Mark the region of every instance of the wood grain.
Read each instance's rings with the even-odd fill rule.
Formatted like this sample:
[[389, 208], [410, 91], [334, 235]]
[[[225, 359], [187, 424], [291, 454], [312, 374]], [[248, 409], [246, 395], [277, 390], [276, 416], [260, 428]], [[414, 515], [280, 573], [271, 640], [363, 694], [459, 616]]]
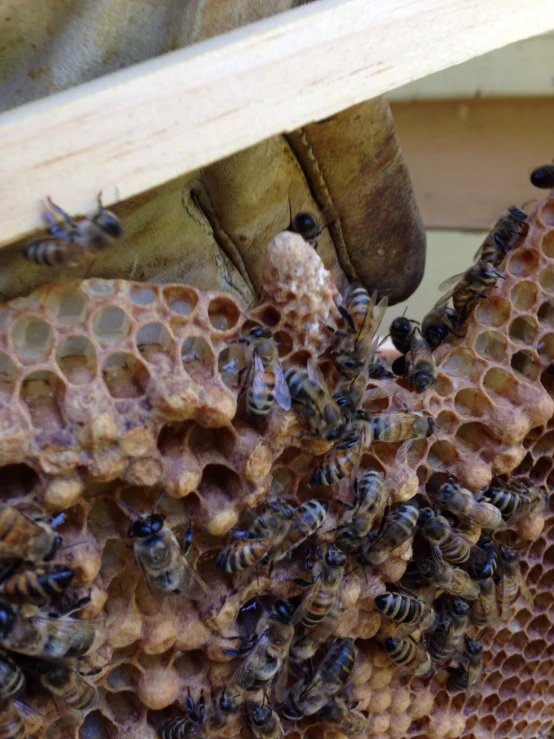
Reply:
[[554, 4], [549, 0], [504, 0], [500, 8], [497, 0], [392, 0], [371, 3], [365, 0], [321, 0], [24, 106], [0, 116], [0, 244], [12, 241], [41, 226], [40, 202], [48, 193], [74, 215], [91, 210], [96, 192], [103, 190], [106, 204], [132, 196], [247, 147], [263, 139], [325, 117], [408, 82], [499, 47], [554, 28]]
[[532, 98], [420, 101], [409, 103], [390, 103], [403, 153], [410, 172], [418, 204], [426, 227], [468, 230], [488, 229], [510, 204], [521, 206], [529, 200], [541, 200], [546, 193], [532, 186], [528, 175], [538, 165], [549, 163], [554, 157], [553, 123], [554, 119], [554, 98]]

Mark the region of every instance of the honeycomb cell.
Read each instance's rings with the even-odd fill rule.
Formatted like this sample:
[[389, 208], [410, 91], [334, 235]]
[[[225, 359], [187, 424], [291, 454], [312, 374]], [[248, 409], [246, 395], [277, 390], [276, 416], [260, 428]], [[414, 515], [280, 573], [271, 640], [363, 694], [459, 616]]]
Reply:
[[541, 325], [551, 328], [554, 327], [554, 301], [544, 301], [541, 305], [537, 313], [538, 319]]
[[537, 347], [538, 354], [543, 362], [547, 363], [551, 362], [554, 358], [554, 333], [546, 333], [540, 340]]
[[9, 395], [14, 391], [17, 375], [17, 370], [14, 363], [10, 357], [3, 352], [0, 352], [0, 397]]
[[293, 349], [293, 342], [292, 338], [289, 333], [284, 331], [280, 331], [275, 333], [273, 337], [278, 349], [279, 357], [284, 357], [288, 355]]
[[219, 331], [227, 331], [234, 328], [238, 323], [240, 316], [240, 312], [236, 304], [231, 299], [219, 297], [210, 301], [208, 305], [208, 318], [213, 328]]
[[79, 735], [81, 739], [112, 739], [119, 734], [114, 724], [97, 709], [87, 714], [87, 715], [80, 729]]
[[140, 327], [136, 334], [135, 339], [137, 348], [143, 358], [150, 363], [154, 363], [162, 357], [170, 358], [173, 352], [173, 340], [167, 328], [162, 323], [149, 323]]
[[507, 342], [505, 337], [497, 331], [489, 330], [479, 334], [475, 343], [475, 350], [482, 358], [497, 362], [502, 362], [505, 358], [507, 346]]
[[431, 447], [428, 453], [427, 460], [428, 465], [433, 468], [441, 468], [453, 464], [457, 457], [456, 449], [451, 442], [444, 440], [437, 440]]
[[29, 412], [34, 427], [43, 427], [52, 424], [59, 426], [64, 426], [62, 411], [65, 389], [64, 383], [55, 373], [44, 370], [38, 370], [28, 375], [23, 379], [20, 392], [22, 400]]
[[244, 355], [240, 345], [236, 344], [228, 347], [220, 352], [218, 356], [218, 371], [224, 383], [234, 391], [238, 388], [240, 381], [239, 373], [244, 364]]
[[184, 341], [181, 347], [181, 358], [183, 367], [192, 379], [198, 382], [202, 382], [208, 375], [213, 375], [214, 369], [214, 356], [211, 348], [206, 339], [200, 336], [191, 336]]
[[536, 463], [531, 470], [530, 475], [531, 479], [536, 483], [540, 483], [547, 477], [551, 470], [553, 465], [552, 458], [541, 457]]
[[475, 388], [464, 388], [457, 393], [454, 400], [454, 406], [457, 412], [463, 416], [481, 416], [487, 414], [490, 410], [490, 402], [483, 392]]
[[269, 306], [263, 310], [260, 319], [262, 323], [270, 328], [276, 327], [281, 321], [281, 314], [275, 307]]
[[118, 399], [130, 399], [142, 397], [146, 391], [150, 377], [145, 365], [132, 354], [123, 352], [116, 352], [108, 357], [104, 362], [102, 368], [102, 377], [111, 396]]
[[20, 318], [12, 328], [12, 339], [15, 351], [19, 359], [24, 363], [36, 362], [46, 360], [51, 352], [53, 341], [53, 334], [52, 327], [43, 321], [33, 316]]
[[135, 305], [142, 306], [147, 306], [152, 304], [156, 298], [156, 289], [150, 286], [132, 285], [129, 291], [129, 298]]
[[473, 370], [476, 361], [474, 355], [468, 350], [464, 348], [456, 348], [441, 366], [442, 370], [452, 377], [461, 377], [465, 378], [469, 377]]
[[526, 277], [537, 270], [539, 262], [539, 258], [538, 254], [535, 250], [524, 248], [520, 248], [513, 252], [510, 257], [508, 263], [508, 269], [510, 273], [516, 277]]
[[137, 696], [133, 692], [128, 691], [112, 694], [108, 693], [106, 697], [111, 710], [112, 715], [116, 724], [124, 726], [129, 723], [135, 723], [140, 721], [142, 714], [144, 710]]
[[527, 350], [522, 350], [513, 354], [510, 363], [511, 367], [529, 380], [532, 381], [536, 381], [540, 375], [540, 363], [534, 352]]
[[549, 431], [545, 433], [538, 439], [533, 448], [533, 452], [535, 455], [548, 454], [552, 454], [554, 451], [554, 431]]
[[513, 287], [510, 294], [511, 300], [515, 308], [519, 310], [530, 310], [534, 304], [537, 294], [537, 289], [535, 284], [528, 280], [522, 280]]
[[76, 385], [84, 385], [90, 383], [96, 374], [97, 364], [96, 352], [94, 346], [86, 336], [78, 335], [80, 336], [71, 336], [65, 339], [57, 346], [55, 354], [57, 362], [63, 374], [70, 383]]
[[492, 693], [486, 696], [483, 701], [482, 705], [484, 712], [487, 711], [493, 713], [496, 709], [500, 702], [500, 698], [497, 693]]
[[70, 285], [65, 287], [61, 287], [50, 295], [48, 301], [48, 306], [51, 312], [58, 322], [65, 325], [77, 325], [83, 322], [86, 316], [88, 307], [86, 296], [77, 288]]
[[280, 467], [272, 471], [272, 494], [274, 491], [276, 495], [281, 495], [286, 491], [291, 490], [294, 483], [295, 475], [288, 467]]
[[501, 327], [505, 325], [509, 318], [510, 312], [510, 304], [498, 295], [492, 295], [489, 300], [483, 300], [478, 303], [475, 310], [475, 314], [477, 319], [480, 323], [494, 327]]
[[198, 296], [195, 290], [189, 287], [181, 286], [173, 286], [164, 288], [163, 293], [164, 298], [168, 306], [173, 313], [183, 316], [190, 316], [196, 307], [198, 302]]
[[437, 416], [435, 420], [436, 421], [435, 426], [436, 431], [446, 435], [454, 433], [460, 422], [458, 416], [451, 411], [443, 410]]
[[475, 422], [470, 422], [460, 426], [456, 434], [456, 439], [474, 451], [479, 452], [488, 447], [494, 442], [490, 429], [481, 423]]
[[530, 315], [520, 315], [512, 321], [509, 327], [509, 336], [514, 341], [523, 343], [529, 345], [535, 342], [538, 330], [538, 327], [535, 320]]
[[118, 344], [126, 339], [130, 331], [131, 326], [129, 317], [122, 309], [116, 306], [103, 306], [95, 315], [93, 319], [93, 330], [96, 338], [104, 345], [113, 345]]
[[486, 373], [483, 380], [483, 387], [490, 393], [494, 393], [507, 396], [514, 392], [517, 387], [517, 382], [513, 376], [501, 367], [494, 367], [489, 370]]
[[528, 627], [528, 632], [531, 637], [535, 637], [538, 639], [544, 639], [551, 626], [549, 618], [544, 614], [539, 616], [538, 616], [532, 620]]
[[110, 671], [106, 679], [106, 685], [111, 692], [126, 691], [136, 689], [140, 676], [140, 672], [136, 666], [130, 663], [122, 663]]
[[91, 296], [95, 298], [106, 298], [114, 295], [117, 288], [116, 280], [92, 279], [88, 279], [83, 285], [83, 289]]
[[453, 390], [453, 386], [451, 380], [445, 375], [441, 373], [437, 373], [437, 379], [433, 387], [433, 391], [437, 393], [440, 397], [445, 397], [451, 394]]
[[540, 272], [539, 277], [539, 282], [540, 284], [546, 292], [554, 292], [554, 266], [550, 265]]

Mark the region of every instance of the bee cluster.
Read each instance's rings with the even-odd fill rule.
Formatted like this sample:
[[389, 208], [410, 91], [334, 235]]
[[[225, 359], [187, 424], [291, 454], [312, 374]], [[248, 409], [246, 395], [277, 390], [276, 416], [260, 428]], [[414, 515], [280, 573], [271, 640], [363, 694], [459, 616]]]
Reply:
[[[550, 637], [551, 582], [542, 562], [549, 560], [553, 530], [542, 491], [554, 486], [553, 378], [554, 344], [554, 202], [550, 198], [528, 219], [511, 210], [488, 238], [489, 246], [506, 252], [492, 268], [503, 277], [494, 288], [482, 271], [461, 278], [420, 329], [410, 320], [397, 380], [379, 357], [375, 336], [386, 302], [352, 284], [342, 298], [313, 248], [298, 233], [281, 233], [268, 245], [263, 301], [247, 313], [230, 296], [179, 285], [156, 286], [98, 280], [48, 286], [3, 308], [0, 356], [0, 455], [4, 466], [6, 508], [38, 536], [38, 528], [57, 541], [56, 564], [19, 553], [18, 569], [3, 578], [4, 621], [0, 646], [5, 652], [5, 707], [23, 713], [28, 702], [55, 722], [47, 736], [132, 736], [142, 739], [237, 735], [244, 726], [255, 737], [303, 736], [448, 737], [495, 735], [532, 738], [553, 723], [547, 700], [554, 699]], [[80, 708], [49, 687], [65, 676], [88, 689]], [[49, 513], [65, 512], [65, 521], [54, 531], [25, 508], [30, 502]], [[514, 695], [521, 694], [520, 719], [505, 718]], [[20, 675], [34, 688], [32, 701], [15, 690]], [[481, 670], [486, 675], [479, 695], [474, 692]], [[8, 524], [1, 539], [13, 547]], [[57, 713], [42, 696], [55, 695]], [[514, 634], [509, 619], [515, 612], [519, 632]], [[33, 636], [33, 653], [20, 649]], [[82, 695], [72, 682], [71, 696]]]

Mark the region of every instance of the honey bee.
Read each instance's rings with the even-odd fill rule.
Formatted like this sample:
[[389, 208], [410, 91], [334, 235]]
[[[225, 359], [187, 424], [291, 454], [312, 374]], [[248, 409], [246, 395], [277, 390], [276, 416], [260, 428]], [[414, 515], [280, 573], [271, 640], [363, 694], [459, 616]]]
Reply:
[[296, 634], [291, 646], [290, 653], [290, 660], [295, 663], [303, 662], [310, 659], [314, 656], [321, 645], [334, 633], [337, 628], [342, 608], [342, 598], [335, 598], [325, 618], [312, 630], [308, 633], [300, 636]]
[[334, 727], [342, 734], [349, 736], [356, 736], [363, 733], [367, 730], [367, 720], [362, 712], [355, 710], [356, 703], [348, 705], [342, 698], [335, 696], [327, 702], [323, 708], [314, 715], [314, 719], [321, 723], [330, 725]]
[[492, 263], [481, 260], [473, 264], [464, 274], [453, 276], [439, 285], [439, 291], [449, 291], [438, 301], [437, 306], [441, 305], [452, 298], [454, 308], [456, 312], [458, 325], [462, 323], [467, 316], [471, 304], [485, 295], [485, 291], [496, 284], [497, 279], [503, 277]]
[[255, 420], [263, 420], [267, 416], [275, 401], [285, 410], [291, 410], [291, 397], [279, 359], [277, 346], [269, 329], [261, 326], [254, 326], [248, 333], [247, 338], [238, 340], [248, 345], [247, 357], [249, 361], [245, 369], [247, 373], [245, 381], [246, 393], [246, 402], [248, 414]]
[[40, 566], [33, 570], [24, 570], [9, 576], [0, 583], [0, 592], [13, 597], [19, 597], [37, 601], [46, 601], [55, 597], [68, 588], [74, 578], [74, 571], [63, 565]]
[[49, 658], [80, 657], [90, 652], [96, 645], [98, 635], [95, 627], [91, 624], [80, 620], [70, 619], [65, 616], [55, 618], [42, 616], [37, 607], [27, 604], [19, 606], [0, 600], [0, 645], [6, 649], [31, 656]]
[[418, 522], [419, 508], [416, 501], [410, 501], [399, 506], [388, 518], [384, 523], [381, 530], [375, 538], [369, 537], [359, 558], [360, 563], [375, 566], [381, 564], [387, 560], [391, 552], [396, 549], [413, 536]]
[[32, 562], [47, 562], [53, 559], [60, 547], [62, 542], [61, 537], [57, 535], [49, 525], [44, 522], [32, 520], [15, 508], [6, 504], [0, 504], [0, 557], [16, 557]]
[[458, 319], [456, 311], [445, 303], [439, 305], [435, 305], [433, 309], [424, 316], [422, 323], [421, 330], [423, 337], [428, 344], [431, 350], [435, 350], [450, 334], [457, 336]]
[[344, 427], [344, 423], [339, 407], [329, 391], [322, 373], [314, 362], [308, 359], [306, 371], [296, 367], [290, 367], [285, 373], [285, 380], [289, 389], [292, 402], [308, 424], [311, 433], [327, 440], [336, 440], [340, 435]]
[[[90, 218], [86, 218], [77, 223], [64, 210], [52, 202], [50, 198], [46, 198], [46, 209], [44, 214], [49, 226], [48, 231], [51, 236], [33, 241], [24, 248], [23, 252], [26, 258], [42, 266], [56, 267], [63, 264], [74, 263], [86, 252], [97, 252], [111, 245], [113, 241], [123, 236], [123, 229], [120, 221], [114, 214], [103, 207], [100, 193], [97, 198], [98, 209]], [[64, 224], [59, 222], [56, 215], [63, 216]]]
[[257, 739], [279, 739], [285, 735], [278, 715], [270, 706], [258, 703], [249, 703], [247, 706], [247, 720], [249, 729], [252, 735]]
[[538, 188], [547, 189], [554, 188], [554, 165], [543, 165], [534, 169], [530, 176], [530, 180], [533, 185]]
[[436, 381], [436, 369], [434, 359], [429, 345], [425, 339], [420, 339], [414, 338], [411, 343], [411, 347], [409, 352], [406, 357], [409, 370], [409, 376], [410, 390], [414, 387], [419, 394], [430, 388]]
[[389, 329], [389, 334], [395, 349], [404, 355], [410, 351], [411, 345], [419, 326], [419, 322], [406, 318], [404, 315], [393, 320]]
[[496, 599], [496, 588], [492, 577], [488, 577], [477, 581], [480, 591], [478, 598], [471, 603], [470, 617], [472, 624], [479, 628], [484, 628], [488, 625], [494, 626], [498, 620], [498, 609]]
[[499, 554], [499, 562], [501, 575], [496, 587], [497, 604], [502, 620], [508, 620], [510, 613], [511, 606], [517, 601], [518, 596], [522, 598], [528, 608], [532, 609], [533, 603], [533, 599], [526, 585], [522, 574], [520, 568], [518, 556], [516, 550], [508, 546], [500, 545], [498, 550]]
[[300, 234], [304, 239], [308, 243], [316, 250], [318, 245], [317, 239], [321, 235], [322, 230], [316, 217], [309, 212], [303, 211], [292, 216], [289, 224], [285, 230], [295, 233]]
[[446, 684], [447, 691], [455, 692], [467, 689], [475, 685], [478, 681], [480, 676], [482, 665], [482, 647], [479, 642], [471, 638], [466, 634], [464, 638], [465, 642], [464, 651], [459, 665], [455, 667], [448, 667], [447, 670], [450, 674]]
[[211, 696], [214, 711], [204, 721], [204, 699], [202, 694], [200, 701], [199, 715], [197, 714], [194, 702], [189, 693], [187, 701], [187, 713], [183, 716], [165, 721], [157, 731], [161, 739], [188, 739], [194, 737], [194, 739], [212, 739], [220, 735], [229, 722], [232, 714], [237, 712], [239, 708], [238, 702], [226, 687], [222, 692], [217, 704], [213, 690]]
[[474, 600], [478, 598], [480, 592], [478, 583], [473, 580], [467, 572], [446, 562], [443, 558], [439, 547], [435, 545], [431, 545], [435, 575], [435, 578], [439, 586], [449, 594], [467, 600]]
[[500, 218], [487, 236], [475, 255], [474, 258], [492, 264], [494, 268], [499, 266], [507, 254], [512, 248], [517, 237], [526, 235], [530, 227], [526, 224], [527, 214], [523, 211], [512, 205], [505, 215]]
[[433, 560], [429, 558], [420, 558], [422, 559], [411, 560], [408, 564], [401, 581], [402, 586], [409, 590], [419, 590], [427, 588], [434, 583], [435, 575]]
[[341, 600], [341, 588], [344, 576], [344, 572], [347, 559], [345, 554], [334, 544], [328, 544], [322, 561], [318, 561], [314, 568], [314, 578], [306, 583], [311, 586], [309, 594], [304, 597], [292, 620], [293, 627], [297, 625], [303, 634], [313, 631], [327, 616], [336, 600]]
[[439, 505], [452, 513], [458, 518], [467, 519], [477, 524], [483, 528], [497, 530], [505, 527], [501, 512], [498, 508], [487, 502], [478, 501], [471, 492], [453, 481], [440, 486], [437, 497]]
[[397, 442], [411, 439], [426, 438], [430, 436], [434, 433], [434, 418], [425, 412], [384, 411], [377, 416], [373, 418], [373, 440], [377, 442]]
[[42, 684], [64, 708], [74, 711], [85, 710], [94, 706], [98, 698], [97, 689], [75, 671], [63, 665], [53, 664], [39, 660], [33, 664]]
[[219, 553], [216, 562], [218, 568], [229, 573], [237, 572], [252, 566], [263, 560], [270, 551], [274, 553], [286, 536], [294, 516], [294, 509], [279, 498], [269, 503], [268, 508], [263, 515], [258, 517], [253, 527], [249, 530], [235, 530], [233, 534], [235, 541]]
[[374, 601], [378, 610], [392, 620], [399, 624], [402, 628], [395, 632], [395, 636], [406, 636], [417, 629], [423, 632], [430, 631], [437, 626], [439, 618], [433, 607], [425, 601], [405, 594], [393, 591], [381, 594], [375, 597]]
[[322, 709], [330, 699], [346, 685], [354, 667], [357, 651], [352, 639], [342, 638], [336, 640], [323, 659], [311, 680], [304, 678], [299, 679], [288, 692], [281, 711], [286, 718], [294, 720], [311, 715]]
[[469, 574], [476, 580], [482, 580], [492, 578], [495, 574], [497, 570], [497, 552], [495, 544], [491, 536], [487, 534], [482, 534], [478, 541], [477, 546], [473, 547], [469, 564], [468, 569]]
[[420, 518], [421, 533], [431, 545], [437, 546], [440, 550], [442, 557], [448, 562], [452, 564], [462, 564], [468, 561], [472, 552], [473, 544], [463, 536], [451, 528], [446, 518], [440, 515], [434, 515], [430, 508], [422, 512], [424, 518]]
[[25, 739], [30, 735], [27, 730], [27, 726], [22, 715], [18, 710], [14, 701], [10, 699], [0, 699], [0, 736], [4, 739]]
[[323, 525], [328, 511], [328, 504], [325, 500], [310, 499], [294, 509], [292, 520], [283, 538], [280, 542], [278, 546], [274, 544], [262, 562], [263, 563], [271, 561], [276, 562], [288, 556]]
[[340, 480], [350, 473], [359, 465], [364, 449], [370, 445], [373, 435], [371, 419], [364, 411], [358, 411], [353, 419], [347, 424], [341, 440], [326, 454], [322, 458], [311, 474], [311, 483], [315, 485], [324, 486], [330, 485]]
[[161, 497], [150, 515], [142, 515], [122, 501], [118, 502], [136, 514], [138, 518], [129, 526], [128, 537], [135, 539], [133, 547], [135, 558], [141, 566], [148, 584], [152, 591], [165, 594], [172, 593], [180, 593], [193, 600], [201, 599], [206, 591], [206, 586], [191, 564], [187, 560], [186, 556], [192, 544], [193, 534], [192, 525], [187, 529], [182, 550], [173, 531], [164, 524], [165, 515], [154, 513]]
[[355, 481], [354, 486], [355, 497], [353, 506], [345, 512], [337, 529], [336, 543], [348, 552], [358, 551], [362, 543], [363, 538], [368, 534], [376, 517], [380, 512], [391, 492], [392, 484], [390, 480], [385, 482], [383, 474], [375, 469], [368, 469]]
[[482, 493], [482, 498], [499, 509], [506, 521], [506, 525], [510, 526], [529, 515], [536, 515], [544, 510], [547, 500], [547, 494], [538, 487], [534, 486], [529, 487], [513, 482], [505, 486], [501, 483], [489, 488]]
[[[263, 687], [281, 671], [281, 680], [286, 680], [287, 674], [286, 664], [291, 643], [294, 636], [294, 627], [291, 622], [294, 612], [294, 608], [290, 602], [284, 599], [277, 601], [269, 606], [258, 622], [255, 633], [252, 638], [241, 640], [251, 644], [245, 649], [239, 650], [225, 650], [226, 654], [237, 657], [244, 657], [243, 662], [231, 680], [232, 685], [242, 691], [254, 690]], [[278, 681], [275, 690], [284, 692], [284, 686]]]
[[23, 673], [18, 665], [4, 652], [0, 652], [0, 700], [4, 700], [9, 698], [18, 692], [23, 686], [25, 681]]
[[346, 331], [335, 331], [339, 339], [338, 346], [330, 353], [341, 375], [351, 379], [367, 368], [372, 356], [372, 341], [384, 315], [388, 302], [388, 297], [383, 298], [376, 306], [377, 295], [375, 291], [371, 297], [359, 283], [351, 283], [345, 296], [345, 306], [338, 306], [338, 310], [347, 323]]
[[398, 639], [391, 637], [385, 639], [384, 648], [389, 658], [399, 665], [406, 668], [416, 676], [421, 677], [426, 677], [430, 675], [433, 669], [431, 658], [429, 654], [422, 646], [417, 644], [411, 639]]
[[443, 662], [450, 658], [456, 649], [462, 637], [466, 630], [469, 618], [470, 606], [458, 596], [447, 600], [445, 608], [445, 613], [437, 627], [431, 635], [429, 642], [428, 650], [433, 660]]

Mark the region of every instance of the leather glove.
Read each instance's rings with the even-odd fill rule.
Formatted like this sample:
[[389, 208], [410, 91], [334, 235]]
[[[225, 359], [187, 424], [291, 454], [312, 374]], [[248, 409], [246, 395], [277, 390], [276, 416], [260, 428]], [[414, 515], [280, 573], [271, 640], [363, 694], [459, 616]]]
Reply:
[[[85, 255], [76, 266], [40, 267], [24, 259], [20, 243], [0, 251], [0, 298], [6, 300], [27, 293], [46, 282], [78, 277], [122, 278], [158, 282], [187, 282], [204, 289], [225, 289], [241, 296], [248, 305], [259, 295], [265, 246], [276, 233], [287, 227], [292, 212], [311, 211], [324, 229], [318, 239], [319, 252], [339, 285], [355, 279], [389, 297], [391, 304], [405, 299], [416, 289], [424, 269], [425, 237], [408, 174], [401, 155], [387, 103], [380, 97], [286, 135], [275, 137], [201, 170], [189, 174], [111, 208], [123, 219], [126, 236], [100, 255]], [[75, 10], [56, 0], [49, 0], [32, 11], [19, 3], [7, 3], [4, 9], [11, 21], [0, 25], [0, 99], [7, 108], [100, 75], [300, 4], [283, 0], [266, 0], [262, 6], [249, 0], [238, 0], [225, 4], [212, 0], [183, 3], [162, 2], [155, 5], [139, 0], [83, 0]], [[56, 183], [49, 194], [56, 200]], [[91, 193], [91, 212], [97, 195]]]

